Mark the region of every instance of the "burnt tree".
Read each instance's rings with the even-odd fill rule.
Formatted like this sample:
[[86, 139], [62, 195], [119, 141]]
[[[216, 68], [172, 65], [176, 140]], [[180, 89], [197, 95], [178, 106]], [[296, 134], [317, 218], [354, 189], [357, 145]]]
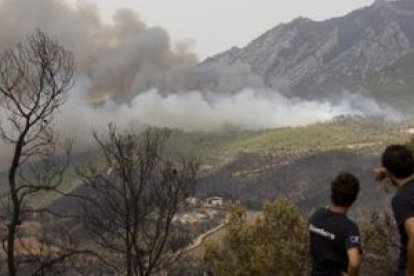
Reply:
[[110, 126], [108, 137], [102, 137], [95, 133], [95, 138], [103, 153], [104, 159], [104, 164], [81, 173], [86, 184], [85, 190], [91, 199], [83, 203], [83, 221], [92, 238], [110, 257], [112, 262], [118, 264], [119, 273], [129, 275], [136, 275], [145, 276], [164, 271], [174, 256], [167, 246], [170, 241], [173, 224], [173, 216], [186, 204], [186, 200], [195, 193], [196, 177], [198, 166], [195, 162], [181, 159], [179, 163], [168, 157], [164, 150], [164, 145], [169, 135], [169, 130], [150, 129], [146, 131], [139, 137], [131, 134], [119, 134], [114, 126]]
[[44, 33], [38, 30], [35, 34], [28, 36], [26, 40], [12, 49], [6, 50], [0, 55], [0, 106], [2, 118], [2, 123], [0, 129], [1, 139], [10, 145], [13, 149], [8, 176], [8, 186], [9, 190], [7, 204], [8, 208], [6, 217], [7, 221], [7, 227], [6, 236], [3, 241], [3, 247], [7, 255], [7, 270], [9, 275], [16, 275], [20, 262], [16, 255], [15, 245], [19, 228], [25, 218], [24, 214], [29, 213], [27, 199], [37, 193], [54, 190], [62, 181], [63, 173], [69, 163], [67, 158], [58, 158], [56, 154], [59, 150], [58, 137], [53, 129], [53, 124], [56, 113], [66, 100], [68, 92], [74, 83], [74, 68], [73, 55]]

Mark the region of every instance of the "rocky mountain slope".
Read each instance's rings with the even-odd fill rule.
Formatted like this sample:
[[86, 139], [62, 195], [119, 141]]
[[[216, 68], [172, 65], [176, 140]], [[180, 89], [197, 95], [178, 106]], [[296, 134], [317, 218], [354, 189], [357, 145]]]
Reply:
[[376, 97], [376, 98], [389, 103], [396, 108], [408, 112], [413, 112], [412, 105], [414, 101], [414, 52], [411, 53], [401, 58], [396, 62], [379, 71], [372, 74], [352, 88], [352, 90], [360, 91], [366, 95]]
[[262, 35], [243, 48], [234, 48], [205, 60], [202, 64], [248, 65], [254, 73], [262, 78], [266, 86], [276, 89], [290, 96], [300, 96], [306, 98], [318, 98], [322, 96], [331, 96], [333, 90], [338, 91], [351, 87], [361, 82], [374, 73], [392, 65], [414, 50], [414, 0], [389, 1], [377, 0], [373, 5], [355, 11], [343, 17], [318, 22], [303, 18], [297, 19], [290, 23], [280, 25]]

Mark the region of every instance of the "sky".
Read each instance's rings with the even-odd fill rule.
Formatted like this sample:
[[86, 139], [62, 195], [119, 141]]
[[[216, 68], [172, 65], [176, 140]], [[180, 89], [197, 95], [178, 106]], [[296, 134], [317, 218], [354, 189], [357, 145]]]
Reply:
[[288, 22], [299, 16], [307, 17], [316, 20], [320, 20], [343, 15], [355, 9], [372, 4], [374, 0], [115, 0], [65, 0], [72, 2], [95, 2], [106, 20], [110, 20], [114, 11], [120, 8], [131, 8], [138, 12], [143, 20], [151, 26], [160, 26], [166, 29], [175, 41], [185, 41], [193, 45], [195, 51], [201, 59], [210, 56], [235, 46], [243, 46], [264, 32], [280, 23]]
[[280, 23], [288, 22], [299, 16], [307, 17], [316, 20], [320, 20], [343, 15], [355, 9], [372, 4], [374, 0], [116, 0], [80, 0], [84, 1], [95, 2], [104, 16], [108, 21], [116, 9], [123, 7], [131, 8], [138, 12], [143, 20], [151, 26], [158, 25], [168, 30], [173, 39], [179, 41], [183, 40], [194, 45], [194, 51], [202, 58], [221, 52], [235, 46], [243, 46], [264, 32]]
[[152, 26], [160, 26], [167, 30], [175, 41], [184, 41], [192, 45], [201, 59], [215, 54], [235, 46], [243, 46], [258, 36], [280, 23], [288, 22], [299, 16], [307, 17], [316, 20], [320, 20], [343, 15], [355, 9], [372, 4], [374, 0], [116, 0], [66, 0], [73, 2], [79, 1], [96, 3], [104, 18], [109, 21], [114, 11], [120, 8], [130, 8], [136, 11], [146, 23]]

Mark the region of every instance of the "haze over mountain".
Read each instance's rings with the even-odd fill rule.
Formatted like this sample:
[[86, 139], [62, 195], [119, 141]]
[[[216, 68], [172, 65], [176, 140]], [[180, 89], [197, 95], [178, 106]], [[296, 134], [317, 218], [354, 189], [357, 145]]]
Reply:
[[254, 74], [260, 77], [266, 87], [274, 88], [286, 95], [308, 98], [334, 97], [344, 90], [362, 82], [374, 73], [382, 70], [402, 59], [414, 50], [414, 1], [410, 0], [389, 1], [378, 0], [371, 6], [357, 10], [343, 17], [318, 22], [303, 18], [299, 18], [290, 23], [277, 26], [259, 37], [243, 48], [234, 48], [203, 61], [203, 65], [222, 64], [227, 65], [248, 66]]

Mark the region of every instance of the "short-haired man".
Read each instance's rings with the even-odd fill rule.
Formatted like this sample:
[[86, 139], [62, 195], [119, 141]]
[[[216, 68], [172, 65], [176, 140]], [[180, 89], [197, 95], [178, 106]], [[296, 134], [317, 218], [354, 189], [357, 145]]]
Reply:
[[392, 145], [387, 147], [382, 156], [382, 167], [376, 170], [378, 180], [388, 179], [398, 190], [392, 200], [392, 207], [400, 238], [400, 252], [397, 276], [414, 276], [414, 174], [414, 160], [412, 152], [405, 146], [401, 145]]
[[312, 276], [340, 276], [347, 275], [351, 276], [358, 275], [361, 262], [361, 244], [359, 230], [357, 225], [346, 216], [349, 209], [355, 201], [359, 192], [359, 181], [354, 175], [347, 173], [341, 173], [335, 178], [331, 184], [331, 204], [327, 207], [318, 209], [309, 220], [310, 244], [312, 259]]

